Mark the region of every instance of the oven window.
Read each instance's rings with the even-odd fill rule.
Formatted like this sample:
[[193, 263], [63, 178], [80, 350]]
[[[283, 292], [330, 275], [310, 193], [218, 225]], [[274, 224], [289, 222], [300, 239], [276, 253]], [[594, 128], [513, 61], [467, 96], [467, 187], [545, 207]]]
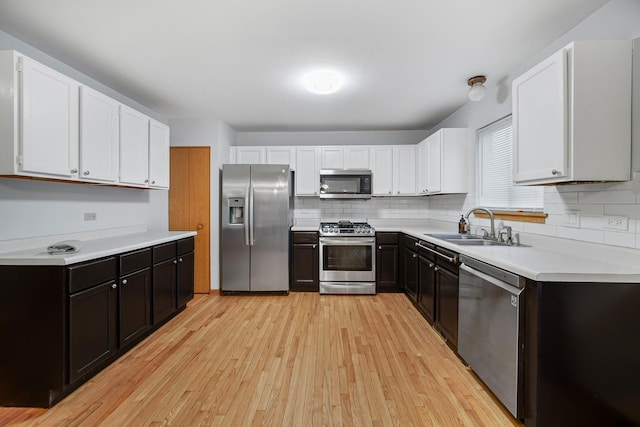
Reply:
[[321, 178], [321, 185], [325, 188], [325, 192], [333, 194], [336, 193], [341, 193], [356, 194], [360, 192], [360, 178], [353, 176], [325, 176]]
[[323, 263], [322, 268], [326, 271], [372, 271], [372, 248], [370, 245], [366, 246], [358, 245], [348, 245], [332, 246], [328, 245], [323, 247]]

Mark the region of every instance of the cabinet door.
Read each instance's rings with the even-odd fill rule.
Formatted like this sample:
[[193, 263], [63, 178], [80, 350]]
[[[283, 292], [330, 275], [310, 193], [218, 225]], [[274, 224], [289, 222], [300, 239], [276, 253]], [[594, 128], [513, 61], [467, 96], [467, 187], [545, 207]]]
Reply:
[[194, 263], [195, 259], [194, 252], [189, 252], [189, 253], [178, 256], [177, 271], [177, 307], [180, 308], [186, 305], [194, 296]]
[[418, 254], [408, 248], [404, 248], [403, 264], [403, 269], [404, 289], [407, 295], [411, 300], [412, 302], [416, 303], [417, 299], [418, 281]]
[[69, 296], [69, 384], [74, 382], [110, 358], [117, 351], [117, 292], [115, 282], [111, 281]]
[[81, 180], [112, 182], [117, 181], [118, 177], [119, 116], [120, 103], [92, 89], [82, 86], [80, 90], [80, 174]]
[[427, 194], [428, 182], [428, 140], [424, 140], [418, 144], [417, 151], [417, 194]]
[[434, 323], [435, 317], [435, 267], [434, 263], [426, 258], [419, 256], [419, 278], [418, 301], [418, 307], [422, 312], [425, 317], [430, 323]]
[[404, 146], [393, 146], [393, 195], [416, 195], [416, 145], [406, 145]]
[[150, 268], [145, 269], [125, 276], [120, 279], [119, 290], [119, 341], [120, 349], [135, 341], [148, 331], [151, 325], [150, 296]]
[[454, 349], [457, 348], [458, 318], [458, 298], [459, 290], [458, 275], [452, 273], [440, 267], [435, 267], [436, 289], [436, 326], [444, 335], [449, 343]]
[[177, 260], [171, 259], [153, 265], [153, 324], [157, 324], [168, 317], [176, 311], [176, 268]]
[[344, 151], [343, 147], [335, 147], [321, 147], [321, 164], [320, 169], [344, 169]]
[[149, 125], [149, 187], [169, 189], [169, 164], [170, 130], [168, 126], [154, 120], [150, 120]]
[[393, 188], [393, 150], [391, 146], [373, 146], [370, 151], [371, 165], [373, 183], [372, 192], [373, 195], [382, 195], [387, 196], [392, 194]]
[[296, 163], [295, 160], [295, 147], [266, 147], [266, 164], [280, 164], [289, 165], [290, 170], [295, 170]]
[[540, 179], [561, 178], [568, 175], [567, 94], [567, 55], [565, 50], [561, 50], [513, 81], [513, 105], [514, 179], [517, 183]]
[[291, 273], [292, 278], [291, 291], [298, 291], [319, 292], [319, 286], [318, 272], [319, 264], [319, 252], [317, 243], [310, 243], [306, 244], [292, 244], [292, 266]]
[[266, 151], [265, 147], [236, 147], [236, 164], [265, 164]]
[[78, 111], [79, 83], [29, 58], [22, 57], [20, 87], [21, 96], [20, 109], [20, 121], [21, 131], [19, 171], [29, 174], [69, 178], [78, 176]]
[[377, 281], [376, 288], [376, 292], [398, 292], [401, 290], [398, 286], [398, 253], [399, 249], [398, 245], [377, 245], [376, 262], [376, 276]]
[[442, 174], [442, 144], [441, 131], [427, 138], [427, 191], [431, 194], [439, 193], [441, 190], [442, 180], [441, 182]]
[[298, 147], [296, 151], [296, 161], [297, 169], [295, 175], [295, 179], [296, 185], [295, 192], [297, 196], [317, 196], [319, 189], [319, 173], [318, 169], [319, 161], [319, 151], [318, 147]]
[[347, 147], [344, 147], [344, 167], [347, 169], [371, 169], [370, 164], [370, 148], [367, 146], [351, 146]]
[[121, 105], [120, 110], [120, 175], [119, 180], [121, 183], [141, 186], [146, 186], [148, 182], [149, 170], [149, 158], [148, 154], [149, 146], [149, 118], [146, 116], [130, 108]]

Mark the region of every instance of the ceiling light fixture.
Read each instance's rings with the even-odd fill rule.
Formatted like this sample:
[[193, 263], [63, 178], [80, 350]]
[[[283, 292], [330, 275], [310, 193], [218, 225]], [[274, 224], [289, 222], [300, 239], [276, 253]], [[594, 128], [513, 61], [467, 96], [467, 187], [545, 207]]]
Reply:
[[342, 87], [343, 81], [342, 76], [332, 71], [316, 71], [306, 74], [303, 80], [305, 87], [311, 92], [315, 94], [331, 94], [337, 92]]
[[484, 98], [486, 93], [486, 89], [484, 85], [483, 85], [486, 81], [486, 76], [475, 76], [468, 79], [468, 84], [470, 88], [468, 92], [468, 96], [471, 101], [479, 101]]

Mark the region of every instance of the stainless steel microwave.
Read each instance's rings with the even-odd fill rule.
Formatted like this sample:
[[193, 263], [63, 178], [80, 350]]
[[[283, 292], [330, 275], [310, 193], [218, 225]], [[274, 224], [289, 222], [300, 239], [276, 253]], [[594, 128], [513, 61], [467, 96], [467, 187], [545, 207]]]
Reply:
[[346, 199], [366, 199], [371, 198], [372, 190], [372, 174], [371, 170], [361, 169], [324, 169], [320, 171], [320, 198], [329, 199], [335, 199], [339, 198]]

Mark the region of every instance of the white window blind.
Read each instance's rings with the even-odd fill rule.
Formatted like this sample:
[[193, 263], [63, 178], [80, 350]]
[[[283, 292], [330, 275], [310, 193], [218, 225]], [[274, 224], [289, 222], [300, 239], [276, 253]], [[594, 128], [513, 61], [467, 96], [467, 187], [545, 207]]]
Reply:
[[512, 119], [510, 115], [476, 131], [479, 144], [478, 150], [479, 170], [478, 189], [478, 203], [483, 206], [506, 209], [518, 209], [537, 210], [543, 208], [543, 188], [534, 186], [517, 186], [513, 184], [512, 167], [513, 140], [512, 133]]

